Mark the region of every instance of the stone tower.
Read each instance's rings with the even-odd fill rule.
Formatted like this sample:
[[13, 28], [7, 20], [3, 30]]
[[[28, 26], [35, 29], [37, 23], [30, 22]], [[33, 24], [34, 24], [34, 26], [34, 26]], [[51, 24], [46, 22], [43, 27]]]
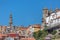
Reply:
[[48, 15], [48, 10], [49, 9], [45, 8], [43, 9], [43, 13], [42, 24], [43, 28], [44, 27], [46, 23], [46, 18]]
[[9, 21], [9, 25], [6, 30], [6, 33], [10, 33], [13, 28], [12, 25], [12, 13], [10, 13]]
[[9, 26], [12, 27], [12, 22], [13, 24], [12, 19], [12, 13], [10, 13], [10, 17]]

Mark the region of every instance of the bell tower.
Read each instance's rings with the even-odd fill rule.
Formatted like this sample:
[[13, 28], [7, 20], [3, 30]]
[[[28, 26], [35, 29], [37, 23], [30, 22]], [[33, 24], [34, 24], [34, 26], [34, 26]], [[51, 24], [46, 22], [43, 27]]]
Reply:
[[49, 9], [45, 8], [43, 9], [43, 13], [42, 24], [43, 28], [44, 27], [46, 23], [46, 18], [48, 15], [48, 10]]
[[12, 13], [10, 13], [10, 18], [9, 25], [11, 28], [13, 23], [12, 20]]

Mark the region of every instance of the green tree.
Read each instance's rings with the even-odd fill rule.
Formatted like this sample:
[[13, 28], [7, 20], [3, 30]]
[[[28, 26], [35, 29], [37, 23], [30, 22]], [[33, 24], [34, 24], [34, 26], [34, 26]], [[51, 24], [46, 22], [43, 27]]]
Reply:
[[54, 31], [50, 33], [53, 35], [54, 35], [58, 32], [55, 30], [52, 30]]
[[38, 40], [38, 35], [35, 31], [33, 34], [33, 35], [36, 40]]
[[34, 34], [33, 35], [36, 40], [40, 40], [39, 39], [41, 40], [45, 38], [44, 37], [49, 33], [47, 31], [43, 30], [39, 30], [38, 32], [34, 32]]

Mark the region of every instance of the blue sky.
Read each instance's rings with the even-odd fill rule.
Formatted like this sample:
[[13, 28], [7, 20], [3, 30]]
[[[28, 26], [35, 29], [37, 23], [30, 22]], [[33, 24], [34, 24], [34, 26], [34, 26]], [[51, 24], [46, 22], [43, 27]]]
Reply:
[[43, 10], [42, 9], [46, 7], [49, 9], [52, 8], [52, 10], [55, 10], [56, 7], [60, 8], [60, 0], [0, 0], [0, 25], [9, 25], [9, 16], [11, 11], [12, 11], [13, 19], [13, 25], [22, 25], [27, 26], [33, 24], [41, 24], [42, 22], [41, 23], [42, 19], [42, 17], [43, 11], [42, 13]]

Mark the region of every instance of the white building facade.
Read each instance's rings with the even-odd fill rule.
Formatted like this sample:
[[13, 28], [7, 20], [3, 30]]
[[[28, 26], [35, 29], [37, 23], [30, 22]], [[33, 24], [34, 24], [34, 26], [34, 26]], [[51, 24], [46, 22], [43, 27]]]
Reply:
[[51, 15], [47, 17], [46, 18], [46, 24], [48, 27], [52, 27], [56, 26], [60, 24], [60, 10], [59, 12], [53, 13], [51, 13]]

